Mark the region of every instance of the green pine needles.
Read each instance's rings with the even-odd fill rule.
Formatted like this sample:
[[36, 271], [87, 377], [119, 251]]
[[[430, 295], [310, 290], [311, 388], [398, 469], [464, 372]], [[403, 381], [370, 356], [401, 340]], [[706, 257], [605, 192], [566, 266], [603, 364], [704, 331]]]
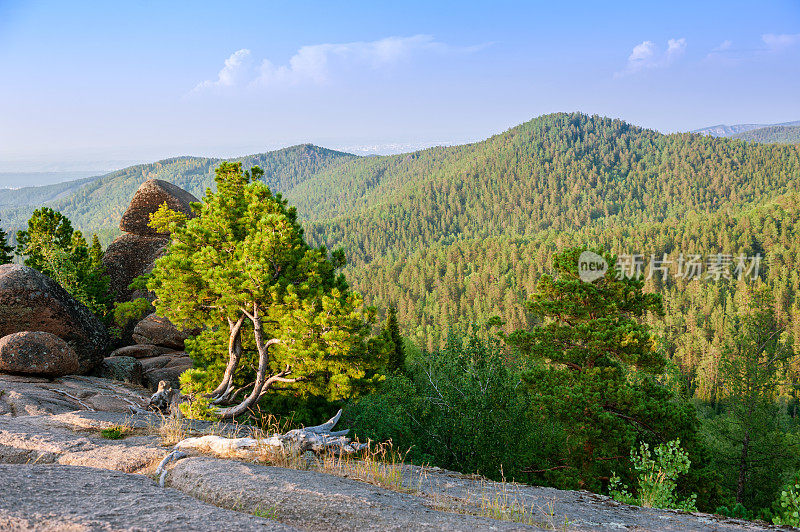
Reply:
[[154, 303], [157, 312], [183, 328], [199, 328], [203, 331], [186, 345], [197, 367], [184, 377], [185, 391], [197, 401], [189, 410], [207, 402], [212, 416], [229, 419], [249, 412], [271, 392], [290, 389], [295, 396], [312, 395], [333, 401], [354, 396], [371, 387], [380, 377], [377, 370], [385, 365], [385, 340], [371, 335], [375, 309], [365, 307], [360, 295], [350, 291], [343, 275], [336, 272], [344, 265], [344, 252], [311, 247], [305, 242], [295, 209], [258, 179], [264, 174], [257, 166], [243, 173], [241, 163], [223, 163], [216, 169], [216, 193], [208, 189], [201, 203], [192, 205], [197, 216], [190, 219], [163, 206], [151, 216], [151, 225], [159, 231], [172, 233], [168, 254], [158, 260], [147, 285], [158, 296]]

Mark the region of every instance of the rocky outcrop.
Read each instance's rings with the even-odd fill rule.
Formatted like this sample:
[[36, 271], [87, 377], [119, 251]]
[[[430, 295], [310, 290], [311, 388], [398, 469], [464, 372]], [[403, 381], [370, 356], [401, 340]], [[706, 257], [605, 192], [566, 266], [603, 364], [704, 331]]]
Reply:
[[162, 236], [146, 236], [131, 234], [124, 234], [112, 242], [105, 251], [103, 258], [103, 262], [109, 277], [109, 287], [116, 301], [127, 301], [132, 299], [133, 293], [128, 287], [136, 277], [151, 272], [157, 259], [164, 253], [169, 242], [169, 238]]
[[147, 344], [136, 344], [127, 346], [117, 349], [109, 354], [109, 357], [131, 357], [139, 359], [142, 358], [154, 357], [175, 351], [175, 349], [171, 348]]
[[137, 344], [146, 344], [173, 348], [181, 351], [184, 347], [184, 342], [188, 337], [187, 333], [181, 332], [167, 319], [152, 313], [140, 321], [134, 329], [132, 337]]
[[157, 236], [158, 232], [149, 226], [149, 215], [157, 210], [160, 206], [166, 203], [170, 209], [192, 216], [190, 204], [200, 201], [190, 193], [171, 183], [155, 179], [147, 179], [136, 191], [129, 207], [123, 215], [120, 224], [120, 229], [125, 232], [145, 236]]
[[181, 374], [188, 369], [193, 368], [193, 361], [185, 352], [175, 352], [169, 354], [150, 358], [140, 359], [143, 368], [142, 383], [144, 386], [152, 390], [157, 390], [160, 381], [166, 381], [171, 384], [173, 388], [180, 389], [179, 379]]
[[[346, 467], [336, 476], [337, 467], [320, 466], [314, 457], [287, 468], [205, 456], [191, 456], [170, 465], [164, 490], [151, 477], [167, 451], [159, 435], [160, 415], [132, 415], [126, 412], [129, 402], [144, 407], [148, 398], [132, 387], [93, 377], [67, 377], [50, 380], [0, 374], [0, 530], [153, 530], [280, 529], [385, 531], [392, 530], [580, 530], [653, 530], [696, 531], [787, 530], [759, 522], [751, 522], [714, 515], [629, 506], [593, 493], [498, 482], [432, 467], [386, 465], [388, 473], [399, 476], [397, 489], [388, 489], [357, 480], [361, 474]], [[247, 436], [246, 426], [184, 420], [169, 420], [170, 430], [192, 435], [211, 434]], [[122, 426], [130, 431], [122, 440], [108, 440], [99, 431]], [[488, 518], [497, 514], [509, 516], [504, 520]], [[499, 512], [491, 503], [501, 500]]]
[[25, 331], [8, 335], [0, 338], [0, 372], [37, 375], [55, 377], [76, 373], [80, 367], [79, 361], [76, 353], [64, 340], [50, 333], [38, 331]]
[[140, 361], [135, 358], [127, 356], [115, 356], [105, 358], [101, 366], [100, 375], [101, 377], [130, 384], [141, 385], [142, 383], [143, 367]]
[[150, 179], [144, 182], [135, 193], [131, 203], [121, 219], [120, 228], [125, 233], [110, 244], [104, 254], [103, 261], [110, 279], [110, 289], [117, 302], [128, 301], [136, 297], [145, 297], [153, 301], [153, 295], [145, 291], [135, 293], [129, 289], [129, 285], [138, 276], [149, 273], [153, 269], [155, 260], [164, 253], [169, 242], [169, 235], [157, 232], [149, 226], [149, 218], [164, 202], [172, 209], [183, 213], [190, 217], [194, 215], [189, 204], [199, 201], [192, 194], [166, 181]]
[[105, 327], [92, 313], [88, 308], [73, 298], [56, 282], [32, 268], [20, 265], [0, 265], [0, 337], [23, 331], [41, 331], [53, 334], [68, 343], [77, 356], [79, 364], [77, 372], [83, 374], [88, 373], [102, 361], [108, 339]]
[[173, 489], [163, 490], [145, 476], [89, 467], [32, 464], [28, 465], [0, 465], [0, 475], [4, 479], [0, 486], [0, 530], [21, 531], [27, 530], [68, 531], [106, 530], [125, 531], [159, 530], [182, 531], [213, 530], [235, 530], [239, 531], [262, 530], [286, 531], [299, 530], [265, 518], [220, 507], [204, 502]]
[[[97, 377], [79, 376], [66, 376], [53, 379], [29, 376], [0, 374], [0, 418], [23, 416], [53, 416], [81, 410], [88, 411], [99, 411], [124, 413], [128, 411], [130, 406], [145, 407], [150, 394], [143, 388], [128, 386]], [[49, 427], [44, 427], [43, 431], [50, 432]], [[4, 430], [0, 426], [0, 434]]]

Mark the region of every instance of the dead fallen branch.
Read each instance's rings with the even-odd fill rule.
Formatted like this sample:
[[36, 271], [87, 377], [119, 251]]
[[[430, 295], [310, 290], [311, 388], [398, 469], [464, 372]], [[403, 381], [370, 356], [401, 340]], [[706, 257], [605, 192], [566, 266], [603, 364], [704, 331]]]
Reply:
[[252, 459], [258, 458], [265, 450], [272, 450], [298, 454], [308, 451], [320, 452], [333, 452], [341, 454], [351, 454], [368, 447], [367, 443], [352, 442], [346, 435], [350, 430], [334, 431], [332, 430], [341, 417], [342, 411], [340, 410], [335, 416], [321, 425], [291, 430], [284, 434], [274, 434], [264, 438], [245, 437], [239, 438], [231, 438], [215, 435], [208, 435], [183, 439], [176, 444], [173, 449], [162, 461], [155, 472], [159, 477], [159, 483], [163, 488], [166, 476], [166, 466], [171, 462], [189, 456], [188, 452], [192, 451], [211, 454], [227, 458]]

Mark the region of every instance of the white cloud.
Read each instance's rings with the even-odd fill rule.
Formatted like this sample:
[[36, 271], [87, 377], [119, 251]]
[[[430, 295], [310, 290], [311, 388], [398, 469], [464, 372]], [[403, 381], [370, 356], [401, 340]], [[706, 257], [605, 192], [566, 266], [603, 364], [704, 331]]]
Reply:
[[470, 53], [485, 48], [488, 44], [474, 46], [458, 47], [439, 42], [429, 35], [416, 35], [409, 37], [390, 37], [370, 42], [328, 43], [303, 46], [290, 58], [287, 64], [277, 65], [265, 58], [257, 68], [252, 68], [248, 62], [250, 51], [246, 49], [237, 51], [228, 58], [216, 81], [205, 81], [195, 86], [195, 91], [216, 87], [247, 86], [251, 87], [288, 86], [303, 84], [324, 84], [330, 81], [337, 72], [353, 69], [364, 69], [375, 70], [390, 66], [409, 59], [416, 54], [429, 53], [443, 54], [454, 53]]
[[729, 40], [724, 40], [722, 43], [713, 49], [712, 48], [712, 52], [723, 52], [731, 49], [733, 45], [733, 42]]
[[626, 65], [625, 69], [615, 74], [615, 77], [619, 77], [634, 74], [641, 71], [650, 69], [666, 67], [672, 63], [685, 52], [687, 45], [685, 38], [668, 39], [666, 50], [662, 51], [653, 41], [644, 41], [633, 48]]
[[247, 49], [240, 49], [232, 54], [225, 60], [223, 68], [219, 71], [217, 80], [213, 81], [207, 80], [200, 83], [193, 89], [196, 91], [216, 87], [228, 87], [236, 85], [245, 76], [250, 67], [249, 60], [251, 52]]
[[796, 44], [800, 43], [800, 33], [796, 34], [766, 34], [762, 35], [762, 40], [770, 50], [777, 51], [790, 47]]

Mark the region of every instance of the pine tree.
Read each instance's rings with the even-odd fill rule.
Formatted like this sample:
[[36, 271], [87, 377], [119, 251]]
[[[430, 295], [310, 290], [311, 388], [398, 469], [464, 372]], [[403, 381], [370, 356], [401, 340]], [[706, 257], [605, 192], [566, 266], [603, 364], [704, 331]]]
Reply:
[[14, 248], [8, 244], [6, 232], [0, 227], [0, 264], [8, 264], [12, 262], [13, 258]]
[[[344, 263], [344, 254], [338, 250], [329, 256], [325, 248], [312, 248], [305, 242], [295, 209], [258, 179], [264, 174], [258, 167], [243, 173], [240, 163], [222, 163], [216, 170], [217, 192], [207, 190], [201, 204], [194, 204], [198, 216], [187, 221], [185, 215], [169, 210], [165, 204], [151, 217], [151, 225], [162, 232], [171, 232], [172, 240], [168, 253], [157, 262], [147, 286], [158, 296], [154, 303], [158, 312], [182, 327], [203, 326], [204, 332], [188, 346], [199, 368], [183, 375], [184, 390], [198, 398], [208, 394], [221, 409], [212, 413], [226, 419], [245, 413], [279, 385], [332, 400], [353, 396], [377, 377], [376, 371], [384, 362], [378, 339], [370, 338], [374, 310], [363, 307], [360, 295], [350, 291], [343, 275], [335, 273]], [[247, 390], [244, 400], [238, 396]]]
[[397, 320], [397, 311], [396, 306], [392, 305], [387, 308], [387, 317], [385, 329], [389, 339], [391, 346], [387, 368], [390, 371], [403, 371], [405, 367], [405, 355], [403, 341]]
[[681, 438], [690, 453], [705, 453], [698, 443], [696, 414], [690, 404], [676, 402], [672, 392], [657, 382], [656, 377], [664, 373], [666, 360], [655, 348], [655, 338], [643, 319], [647, 313], [663, 314], [661, 296], [642, 292], [644, 281], [627, 278], [616, 279], [615, 257], [600, 250], [592, 250], [604, 257], [610, 267], [605, 276], [591, 282], [580, 280], [577, 260], [586, 247], [568, 249], [552, 257], [555, 276], [543, 275], [527, 305], [534, 327], [506, 336], [508, 343], [519, 351], [525, 371], [523, 377], [527, 385], [533, 415], [541, 417], [542, 423], [557, 421], [563, 434], [559, 449], [543, 463], [529, 465], [534, 479], [565, 487], [600, 490], [603, 479], [630, 467], [628, 463], [629, 450], [643, 442], [651, 444]]

